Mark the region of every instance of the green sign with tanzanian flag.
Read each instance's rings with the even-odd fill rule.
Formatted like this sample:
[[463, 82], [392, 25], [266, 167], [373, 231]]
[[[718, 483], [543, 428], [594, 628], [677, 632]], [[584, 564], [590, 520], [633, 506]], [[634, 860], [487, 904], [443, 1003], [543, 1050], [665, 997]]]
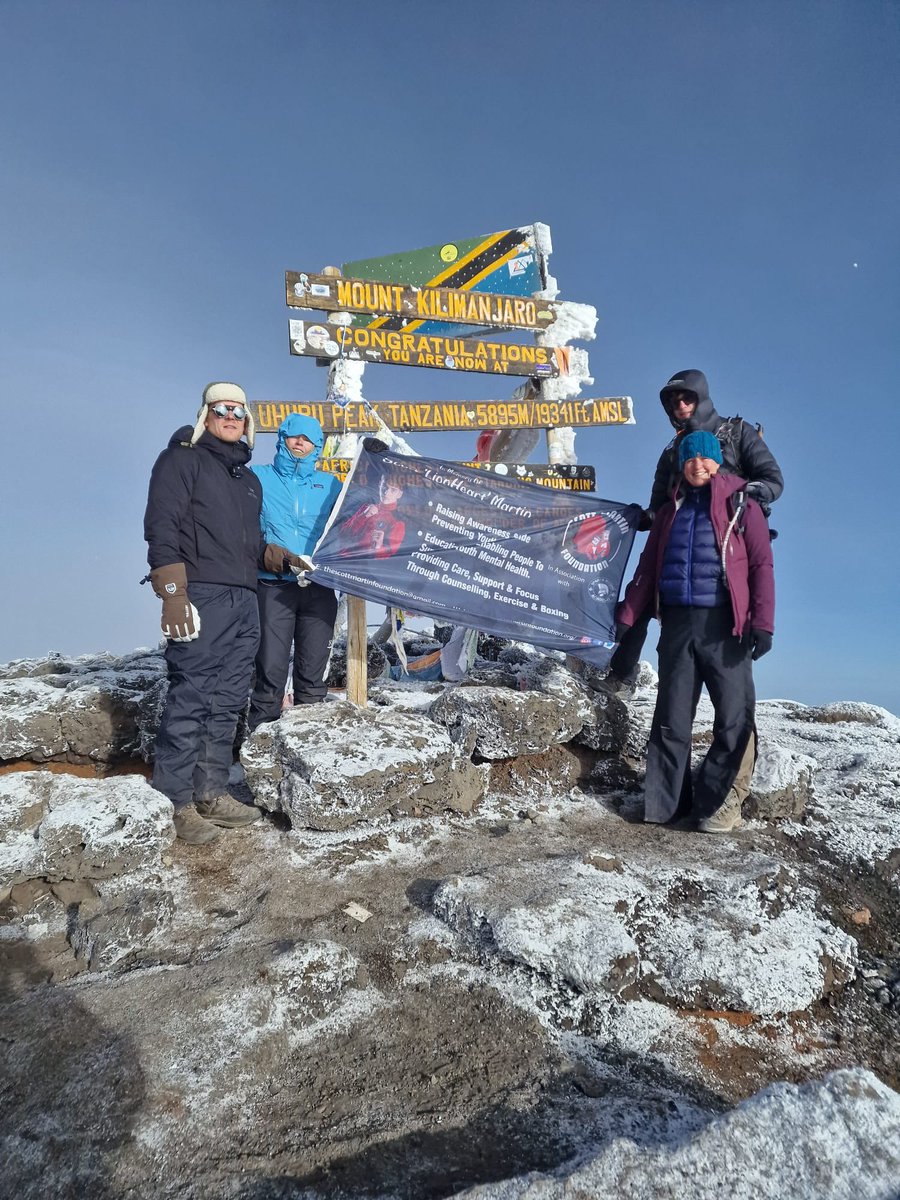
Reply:
[[[410, 286], [477, 291], [509, 296], [530, 297], [546, 288], [546, 267], [541, 234], [547, 227], [531, 225], [465, 239], [451, 239], [426, 248], [344, 263], [341, 269], [344, 276], [355, 279], [373, 280]], [[352, 323], [370, 328], [449, 336], [474, 333], [473, 326], [420, 318], [412, 319], [395, 314], [376, 317], [357, 316]]]

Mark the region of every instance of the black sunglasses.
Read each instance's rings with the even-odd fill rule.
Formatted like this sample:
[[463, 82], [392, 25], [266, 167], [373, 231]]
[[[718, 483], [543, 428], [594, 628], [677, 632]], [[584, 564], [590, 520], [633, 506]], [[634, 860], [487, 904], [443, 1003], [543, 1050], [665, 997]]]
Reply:
[[211, 411], [220, 418], [225, 418], [232, 416], [239, 420], [245, 419], [247, 415], [247, 410], [242, 404], [230, 405], [221, 403], [212, 407]]

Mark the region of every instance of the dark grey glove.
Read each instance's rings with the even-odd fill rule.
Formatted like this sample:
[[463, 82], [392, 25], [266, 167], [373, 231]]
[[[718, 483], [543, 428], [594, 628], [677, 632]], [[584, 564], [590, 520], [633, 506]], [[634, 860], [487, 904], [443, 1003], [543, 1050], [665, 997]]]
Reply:
[[645, 532], [649, 531], [653, 523], [655, 515], [653, 511], [649, 509], [642, 509], [640, 518], [636, 528], [638, 532]]
[[766, 654], [772, 649], [773, 641], [773, 634], [767, 631], [756, 629], [751, 629], [750, 635], [751, 657], [754, 662]]
[[278, 575], [288, 574], [289, 568], [301, 566], [300, 558], [285, 548], [277, 544], [266, 544], [263, 556], [263, 566], [266, 571]]

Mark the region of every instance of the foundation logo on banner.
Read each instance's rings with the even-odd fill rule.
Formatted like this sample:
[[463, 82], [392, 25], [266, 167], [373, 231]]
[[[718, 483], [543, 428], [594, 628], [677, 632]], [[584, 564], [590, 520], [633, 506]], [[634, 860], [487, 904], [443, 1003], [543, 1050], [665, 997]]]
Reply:
[[593, 574], [607, 571], [615, 560], [623, 543], [623, 539], [627, 538], [630, 549], [631, 528], [620, 510], [602, 510], [581, 514], [572, 518], [566, 526], [560, 553], [563, 560], [582, 574]]

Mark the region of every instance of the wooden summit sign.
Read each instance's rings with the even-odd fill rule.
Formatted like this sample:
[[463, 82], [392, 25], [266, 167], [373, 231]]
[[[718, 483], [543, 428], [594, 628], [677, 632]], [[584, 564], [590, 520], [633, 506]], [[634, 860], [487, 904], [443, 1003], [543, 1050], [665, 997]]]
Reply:
[[[596, 491], [596, 471], [592, 466], [569, 464], [514, 464], [473, 461], [458, 464], [471, 469], [479, 469], [520, 482], [526, 482], [554, 488], [591, 492]], [[317, 467], [334, 475], [342, 480], [349, 474], [354, 460], [350, 458], [331, 458], [317, 459]]]
[[403, 318], [402, 329], [408, 332], [421, 327], [423, 321], [428, 320], [502, 329], [545, 330], [558, 318], [560, 305], [556, 302], [514, 295], [445, 287], [418, 287], [389, 282], [290, 272], [285, 275], [287, 306], [334, 312], [392, 314]]
[[289, 324], [291, 354], [335, 361], [338, 357], [368, 362], [547, 378], [569, 374], [570, 347], [549, 347], [519, 343], [506, 343], [379, 329], [291, 320]]
[[354, 432], [378, 434], [380, 426], [375, 414], [391, 429], [399, 432], [422, 431], [477, 431], [487, 429], [503, 429], [581, 427], [634, 424], [631, 397], [612, 397], [592, 400], [543, 401], [539, 398], [533, 399], [468, 403], [452, 402], [396, 402], [380, 401], [367, 404], [354, 401], [342, 406], [332, 402], [307, 402], [249, 401], [258, 433], [275, 433], [284, 419], [293, 412], [318, 419], [325, 434]]

